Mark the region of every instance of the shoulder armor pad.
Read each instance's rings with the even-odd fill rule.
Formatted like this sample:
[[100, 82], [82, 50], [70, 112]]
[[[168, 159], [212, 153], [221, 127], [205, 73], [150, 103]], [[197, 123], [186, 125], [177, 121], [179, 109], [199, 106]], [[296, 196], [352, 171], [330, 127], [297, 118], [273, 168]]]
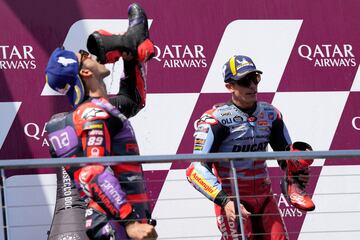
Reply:
[[79, 145], [79, 141], [72, 120], [72, 112], [70, 113], [62, 113], [52, 116], [51, 120], [47, 123], [46, 128], [47, 133], [48, 133], [47, 137], [49, 144], [50, 153], [52, 157], [62, 157], [71, 156], [75, 154], [77, 149]]
[[66, 124], [66, 117], [70, 114], [67, 112], [61, 112], [63, 113], [58, 113], [53, 115], [50, 120], [46, 125], [46, 131], [49, 132], [53, 132], [63, 128], [65, 128]]
[[88, 121], [91, 121], [99, 119], [106, 119], [110, 117], [109, 113], [105, 110], [104, 109], [92, 104], [90, 104], [80, 108], [75, 112], [80, 119]]
[[110, 114], [104, 109], [91, 102], [86, 102], [78, 107], [74, 112], [73, 115], [73, 119], [77, 129], [77, 131], [82, 130], [82, 128], [85, 122], [90, 122], [98, 120], [104, 120], [109, 118]]
[[218, 121], [213, 115], [213, 111], [214, 113], [215, 109], [210, 109], [204, 113], [200, 118], [197, 124], [198, 125], [203, 124], [207, 124], [214, 125], [218, 123]]

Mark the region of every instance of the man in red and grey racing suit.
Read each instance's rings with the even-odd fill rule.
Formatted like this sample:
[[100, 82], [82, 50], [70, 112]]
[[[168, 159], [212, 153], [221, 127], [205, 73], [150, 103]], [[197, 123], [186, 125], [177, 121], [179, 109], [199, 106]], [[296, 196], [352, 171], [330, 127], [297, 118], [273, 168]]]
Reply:
[[[281, 114], [275, 107], [268, 103], [256, 101], [257, 85], [260, 80], [261, 71], [257, 70], [251, 59], [245, 56], [234, 56], [224, 65], [225, 71], [230, 77], [224, 77], [226, 86], [232, 93], [232, 100], [224, 104], [217, 105], [203, 114], [197, 123], [197, 128], [195, 133], [194, 154], [199, 154], [219, 152], [251, 152], [266, 151], [269, 143], [274, 151], [284, 151], [287, 145], [292, 144]], [[288, 239], [286, 229], [271, 188], [271, 184], [265, 160], [250, 160], [242, 159], [234, 162], [236, 169], [236, 177], [238, 184], [244, 228], [246, 239]], [[207, 198], [214, 202], [218, 227], [222, 234], [222, 239], [241, 239], [238, 230], [238, 224], [234, 216], [231, 220], [226, 212], [230, 205], [234, 209], [235, 193], [232, 188], [230, 163], [226, 161], [213, 163], [193, 162], [187, 169], [186, 173], [188, 181]]]
[[[258, 102], [255, 111], [250, 115], [244, 112], [231, 102], [221, 105], [208, 111], [202, 116], [197, 124], [197, 129], [195, 133], [195, 138], [194, 153], [229, 152], [247, 152], [266, 151], [268, 143], [276, 151], [284, 150], [286, 146], [290, 143], [290, 138], [279, 111], [269, 104], [264, 102]], [[234, 162], [237, 170], [237, 176], [241, 202], [248, 211], [257, 216], [251, 216], [249, 220], [244, 221], [245, 230], [248, 237], [252, 236], [253, 228], [258, 233], [284, 233], [286, 230], [271, 189], [271, 183], [269, 177], [265, 160], [243, 160]], [[227, 219], [223, 209], [230, 200], [232, 196], [236, 196], [231, 187], [230, 172], [230, 162], [209, 163], [194, 162], [187, 170], [187, 176], [195, 188], [215, 203], [215, 208], [218, 226], [223, 235], [223, 239], [239, 239], [231, 237], [231, 233], [237, 233], [237, 227], [234, 222], [229, 222]]]

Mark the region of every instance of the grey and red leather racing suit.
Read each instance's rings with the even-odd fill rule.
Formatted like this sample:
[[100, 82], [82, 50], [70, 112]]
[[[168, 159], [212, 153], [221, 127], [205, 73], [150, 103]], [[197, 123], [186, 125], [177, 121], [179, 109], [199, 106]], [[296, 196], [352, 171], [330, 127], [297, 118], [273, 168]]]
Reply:
[[[291, 143], [289, 135], [281, 114], [274, 106], [265, 102], [257, 102], [256, 108], [250, 114], [243, 111], [232, 103], [228, 103], [216, 106], [203, 114], [197, 123], [197, 128], [195, 133], [194, 154], [200, 154], [218, 152], [240, 152], [251, 152], [266, 151], [269, 143], [274, 151], [284, 151], [286, 146]], [[286, 229], [273, 195], [267, 167], [265, 160], [250, 160], [242, 159], [234, 162], [236, 171], [241, 203], [252, 215], [243, 222], [247, 239], [287, 239]], [[192, 185], [205, 196], [215, 203], [215, 208], [218, 227], [222, 234], [222, 239], [239, 239], [237, 223], [228, 221], [223, 208], [231, 198], [234, 202], [235, 193], [232, 188], [230, 163], [226, 161], [213, 163], [206, 163], [194, 162], [188, 167], [186, 172], [187, 178]]]
[[[58, 184], [58, 191], [54, 218], [50, 233], [49, 239], [62, 239], [62, 237], [72, 237], [76, 239], [85, 239], [84, 232], [84, 226], [89, 239], [127, 239], [123, 226], [130, 221], [145, 221], [150, 215], [150, 210], [144, 182], [141, 164], [133, 164], [120, 164], [109, 167], [98, 164], [94, 164], [83, 167], [64, 167], [61, 171], [64, 184]], [[56, 157], [69, 157], [69, 161], [74, 157], [79, 157], [83, 156], [94, 157], [124, 155], [139, 155], [138, 147], [134, 132], [127, 118], [122, 115], [119, 110], [103, 98], [89, 98], [72, 112], [64, 114], [59, 114], [52, 118], [47, 125], [48, 138], [51, 145], [51, 156]], [[84, 199], [87, 203], [86, 220], [84, 209]], [[73, 182], [68, 181], [69, 175]], [[64, 193], [66, 186], [68, 193]], [[72, 187], [74, 182], [77, 188]]]

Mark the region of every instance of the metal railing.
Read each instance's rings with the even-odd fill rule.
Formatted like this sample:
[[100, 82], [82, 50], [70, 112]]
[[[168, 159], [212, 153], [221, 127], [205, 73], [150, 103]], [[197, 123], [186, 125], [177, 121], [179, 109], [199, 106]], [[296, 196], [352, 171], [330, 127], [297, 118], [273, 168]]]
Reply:
[[[360, 150], [332, 150], [328, 151], [318, 151], [282, 152], [255, 152], [229, 153], [193, 154], [161, 155], [133, 156], [110, 156], [98, 158], [85, 158], [87, 157], [72, 158], [70, 162], [68, 158], [55, 158], [8, 160], [8, 159], [0, 160], [1, 177], [3, 185], [1, 189], [4, 202], [6, 202], [5, 169], [41, 168], [47, 168], [58, 167], [66, 165], [71, 166], [83, 166], [88, 164], [99, 163], [106, 165], [114, 165], [120, 163], [131, 163], [135, 162], [140, 163], [171, 163], [188, 161], [214, 162], [223, 161], [228, 161], [232, 163], [234, 159], [239, 160], [243, 159], [260, 160], [275, 160], [298, 159], [302, 158], [307, 159], [316, 159], [349, 158], [360, 158]], [[236, 193], [236, 203], [239, 210], [240, 208], [240, 198], [238, 190]], [[3, 220], [4, 228], [7, 229], [7, 217], [6, 210]], [[360, 232], [360, 229], [351, 229], [344, 232]], [[231, 170], [235, 176], [236, 170], [233, 164], [231, 164]], [[200, 218], [209, 218], [213, 216], [200, 216]], [[243, 227], [240, 227], [242, 236], [244, 234]], [[327, 232], [323, 230], [319, 230], [318, 233]], [[172, 239], [180, 239], [183, 237], [180, 236]], [[324, 212], [322, 213], [317, 213], [315, 214], [325, 214], [330, 212]], [[4, 210], [8, 206], [2, 206]], [[9, 236], [5, 236], [5, 240], [7, 240]], [[232, 181], [236, 184], [237, 184], [237, 181]], [[335, 231], [329, 229], [329, 232]], [[165, 239], [160, 236], [159, 239]], [[238, 189], [236, 185], [234, 189]], [[329, 195], [332, 193], [327, 193], [325, 194]], [[239, 222], [242, 226], [242, 221]], [[308, 213], [311, 215], [315, 213]]]
[[287, 151], [279, 152], [241, 152], [241, 154], [232, 152], [228, 153], [193, 154], [161, 155], [131, 156], [108, 156], [96, 158], [89, 158], [85, 157], [71, 158], [71, 162], [68, 158], [53, 158], [31, 159], [26, 159], [12, 160], [6, 159], [0, 160], [0, 169], [34, 168], [38, 168], [57, 167], [65, 165], [74, 166], [79, 166], [95, 163], [100, 163], [106, 165], [112, 165], [120, 163], [129, 163], [133, 162], [144, 163], [172, 163], [186, 160], [206, 162], [207, 161], [215, 162], [234, 159], [241, 160], [241, 159], [262, 160], [275, 160], [298, 159], [302, 158], [306, 159], [315, 158], [313, 159], [336, 158], [355, 158], [360, 157], [360, 150], [330, 150], [328, 151], [307, 151], [291, 152]]

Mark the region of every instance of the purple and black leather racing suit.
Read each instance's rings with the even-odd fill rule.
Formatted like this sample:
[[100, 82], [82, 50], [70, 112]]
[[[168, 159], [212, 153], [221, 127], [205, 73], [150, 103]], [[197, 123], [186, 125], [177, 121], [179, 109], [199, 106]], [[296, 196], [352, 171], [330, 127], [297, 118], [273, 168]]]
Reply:
[[[71, 167], [65, 166], [58, 171], [58, 187], [57, 198], [52, 226], [49, 235], [49, 239], [62, 239], [67, 236], [76, 239], [120, 239], [127, 239], [123, 226], [131, 221], [144, 221], [150, 216], [148, 200], [144, 183], [142, 168], [140, 164], [120, 164], [109, 167], [98, 164], [94, 164], [83, 167]], [[56, 157], [69, 157], [69, 161], [74, 157], [79, 157], [83, 156], [92, 157], [123, 155], [139, 155], [137, 142], [132, 128], [129, 121], [119, 111], [104, 98], [90, 98], [80, 105], [73, 112], [55, 115], [47, 125], [48, 138], [51, 145], [51, 156]], [[87, 209], [85, 218], [85, 208]]]

